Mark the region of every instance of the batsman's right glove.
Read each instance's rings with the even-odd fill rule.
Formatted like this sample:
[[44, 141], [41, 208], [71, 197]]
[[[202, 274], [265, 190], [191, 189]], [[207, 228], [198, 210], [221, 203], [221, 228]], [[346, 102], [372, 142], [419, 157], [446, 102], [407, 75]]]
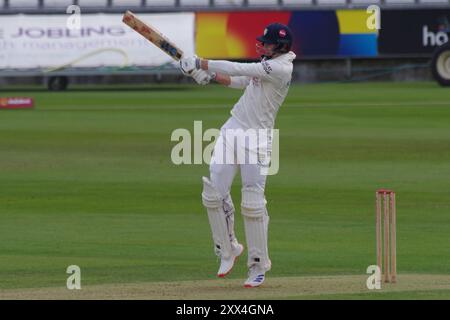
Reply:
[[202, 85], [206, 85], [210, 83], [211, 79], [211, 75], [206, 72], [207, 71], [201, 70], [193, 70], [190, 75], [191, 75], [194, 80], [199, 84]]

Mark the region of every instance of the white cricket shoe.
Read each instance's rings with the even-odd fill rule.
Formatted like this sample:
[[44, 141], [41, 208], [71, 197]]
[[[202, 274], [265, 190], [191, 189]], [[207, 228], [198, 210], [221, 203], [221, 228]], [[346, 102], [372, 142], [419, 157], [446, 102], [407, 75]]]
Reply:
[[237, 243], [232, 243], [232, 253], [230, 257], [226, 259], [222, 258], [221, 259], [221, 263], [218, 271], [217, 276], [222, 278], [229, 274], [231, 272], [234, 265], [238, 258], [242, 253], [244, 251], [244, 247], [243, 245], [236, 242]]
[[253, 288], [262, 285], [265, 279], [265, 271], [257, 265], [254, 265], [250, 267], [248, 275], [248, 279], [244, 282], [244, 287], [249, 288]]

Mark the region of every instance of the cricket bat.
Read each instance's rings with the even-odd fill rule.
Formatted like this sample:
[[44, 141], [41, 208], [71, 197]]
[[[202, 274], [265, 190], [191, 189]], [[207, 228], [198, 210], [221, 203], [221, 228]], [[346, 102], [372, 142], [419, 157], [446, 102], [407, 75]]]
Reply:
[[183, 51], [179, 48], [159, 31], [155, 28], [149, 24], [142, 21], [134, 14], [130, 11], [126, 11], [123, 17], [123, 22], [140, 34], [170, 56], [175, 60], [179, 61], [183, 55]]

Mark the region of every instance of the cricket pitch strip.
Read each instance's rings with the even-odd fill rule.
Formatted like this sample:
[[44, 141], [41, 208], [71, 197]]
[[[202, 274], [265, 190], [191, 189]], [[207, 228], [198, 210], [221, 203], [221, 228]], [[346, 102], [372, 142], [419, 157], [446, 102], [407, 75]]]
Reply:
[[216, 300], [239, 299], [283, 299], [345, 299], [349, 298], [364, 299], [379, 299], [388, 294], [387, 298], [414, 294], [418, 292], [423, 292], [425, 297], [431, 292], [443, 299], [450, 299], [450, 275], [410, 274], [400, 274], [396, 284], [382, 284], [382, 290], [369, 290], [366, 286], [367, 275], [349, 276], [316, 276], [294, 277], [269, 277], [263, 287], [250, 289], [242, 287], [243, 279], [222, 279], [190, 281], [133, 283], [95, 285], [82, 285], [81, 290], [68, 290], [63, 286], [59, 287], [23, 289], [14, 289], [0, 290], [0, 299], [70, 300], [76, 299], [99, 300], [133, 299], [140, 300], [154, 300], [211, 299]]

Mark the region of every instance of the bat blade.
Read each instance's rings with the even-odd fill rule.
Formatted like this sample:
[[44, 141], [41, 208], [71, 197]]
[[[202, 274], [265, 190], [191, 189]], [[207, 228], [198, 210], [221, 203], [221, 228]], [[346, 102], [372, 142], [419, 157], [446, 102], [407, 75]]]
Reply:
[[159, 31], [148, 23], [145, 23], [141, 20], [134, 14], [130, 11], [126, 11], [123, 17], [123, 22], [140, 34], [159, 48], [174, 59], [179, 61], [183, 55], [183, 51], [179, 48], [171, 41]]

